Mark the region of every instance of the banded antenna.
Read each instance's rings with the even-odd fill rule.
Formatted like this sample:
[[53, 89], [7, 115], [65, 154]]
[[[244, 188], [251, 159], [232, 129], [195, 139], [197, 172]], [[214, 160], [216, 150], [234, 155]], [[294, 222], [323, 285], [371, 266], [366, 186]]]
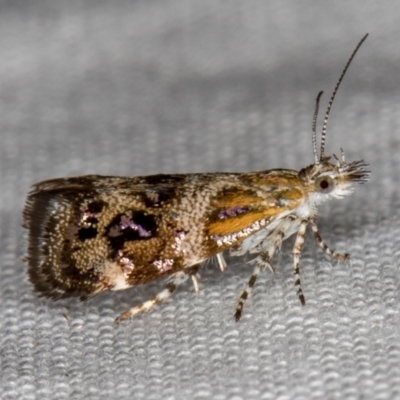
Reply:
[[319, 160], [317, 150], [316, 130], [316, 126], [318, 113], [319, 107], [320, 99], [324, 91], [320, 91], [316, 99], [315, 109], [314, 112], [312, 126], [312, 139], [313, 151], [315, 159], [315, 164], [319, 164]]
[[[327, 157], [325, 154], [325, 144], [327, 129], [328, 122], [330, 113], [332, 106], [334, 100], [339, 87], [353, 59], [359, 49], [364, 41], [365, 41], [369, 34], [367, 33], [361, 40], [356, 47], [349, 59], [335, 87], [329, 102], [325, 116], [322, 129], [321, 137], [321, 141], [320, 156], [319, 161], [316, 156], [316, 165], [324, 161]], [[316, 138], [314, 139], [315, 135], [313, 129], [313, 137], [314, 154], [316, 154]], [[319, 103], [320, 93], [317, 98], [316, 111], [318, 111], [318, 107]], [[314, 130], [314, 121], [313, 119], [313, 128]], [[316, 115], [314, 115], [316, 121]]]

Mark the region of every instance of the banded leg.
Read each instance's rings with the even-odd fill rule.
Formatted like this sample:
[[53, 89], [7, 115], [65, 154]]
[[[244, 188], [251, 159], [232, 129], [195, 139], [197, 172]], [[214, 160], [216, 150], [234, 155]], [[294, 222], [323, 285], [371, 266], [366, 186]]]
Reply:
[[294, 268], [293, 272], [295, 277], [295, 287], [297, 287], [297, 294], [302, 305], [305, 306], [306, 302], [305, 303], [305, 298], [301, 286], [301, 282], [300, 278], [299, 265], [301, 253], [303, 248], [304, 240], [306, 229], [308, 222], [307, 220], [303, 220], [300, 224], [297, 234], [293, 250], [293, 256]]
[[350, 255], [350, 254], [346, 253], [344, 254], [338, 253], [330, 249], [324, 242], [318, 230], [315, 219], [310, 220], [312, 230], [314, 234], [315, 239], [320, 248], [327, 254], [331, 257], [343, 262], [349, 259]]
[[141, 312], [148, 311], [155, 305], [158, 303], [166, 301], [170, 297], [177, 287], [186, 281], [189, 275], [191, 275], [186, 272], [180, 271], [171, 276], [168, 280], [165, 288], [154, 297], [150, 300], [149, 300], [122, 313], [115, 321], [117, 324], [122, 321]]
[[258, 277], [260, 272], [267, 267], [273, 271], [273, 270], [269, 262], [270, 256], [266, 253], [262, 253], [254, 260], [256, 264], [252, 274], [248, 283], [245, 289], [241, 293], [239, 298], [234, 316], [237, 323], [240, 320], [243, 309], [247, 299], [251, 294], [256, 281]]

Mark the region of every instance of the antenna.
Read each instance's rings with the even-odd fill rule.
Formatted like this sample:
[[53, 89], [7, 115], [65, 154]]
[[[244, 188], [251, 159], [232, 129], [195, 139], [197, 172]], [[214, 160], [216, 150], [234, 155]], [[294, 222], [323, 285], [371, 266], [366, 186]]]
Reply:
[[330, 112], [334, 99], [345, 74], [347, 71], [354, 57], [364, 41], [367, 39], [368, 32], [361, 40], [356, 47], [348, 61], [336, 85], [328, 105], [324, 120], [321, 137], [321, 141], [320, 160], [318, 161], [323, 161], [326, 157], [324, 153], [327, 128], [328, 121]]
[[315, 164], [319, 164], [318, 154], [317, 151], [316, 132], [316, 125], [319, 107], [320, 99], [324, 91], [320, 91], [316, 99], [315, 109], [314, 112], [312, 126], [312, 139], [313, 151], [315, 159]]

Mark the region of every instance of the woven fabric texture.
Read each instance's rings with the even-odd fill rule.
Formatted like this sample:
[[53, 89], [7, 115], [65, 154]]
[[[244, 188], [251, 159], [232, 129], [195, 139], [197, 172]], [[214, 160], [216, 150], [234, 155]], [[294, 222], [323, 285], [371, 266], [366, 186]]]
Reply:
[[[0, 3], [0, 399], [20, 399], [247, 399], [400, 399], [400, 194], [399, 190], [400, 154], [399, 22], [396, 2], [356, 1], [339, 2], [234, 0], [227, 2], [216, 0], [93, 1], [31, 0]], [[354, 195], [322, 206], [318, 222], [323, 239], [338, 251], [352, 253], [350, 262], [342, 265], [325, 256], [308, 233], [301, 263], [301, 278], [308, 306], [302, 308], [295, 293], [291, 253], [294, 240], [288, 240], [272, 262], [276, 274], [266, 271], [260, 277], [239, 324], [232, 319], [236, 302], [252, 271], [245, 258], [227, 258], [228, 268], [223, 274], [213, 262], [201, 268], [200, 294], [196, 295], [190, 282], [179, 288], [171, 300], [149, 312], [116, 326], [112, 321], [122, 311], [147, 299], [163, 288], [163, 281], [116, 293], [106, 293], [83, 303], [75, 298], [56, 302], [37, 297], [28, 281], [24, 262], [25, 244], [21, 212], [30, 185], [47, 178], [88, 174], [133, 175], [180, 172], [245, 171], [278, 168], [299, 169], [312, 163], [311, 126], [315, 98], [319, 90], [325, 90], [320, 109], [325, 110], [329, 96], [352, 50], [367, 31], [370, 35], [353, 62], [333, 105], [327, 139], [327, 154], [339, 153], [342, 146], [349, 160], [364, 159], [373, 171], [369, 184], [357, 186]]]

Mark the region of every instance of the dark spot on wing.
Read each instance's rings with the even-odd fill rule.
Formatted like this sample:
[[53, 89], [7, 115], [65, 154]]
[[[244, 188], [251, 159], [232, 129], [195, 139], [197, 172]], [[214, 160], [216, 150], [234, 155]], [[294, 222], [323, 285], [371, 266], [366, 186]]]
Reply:
[[87, 204], [87, 211], [92, 214], [96, 214], [101, 212], [103, 209], [105, 204], [103, 201], [99, 200], [95, 200]]
[[130, 241], [146, 240], [150, 239], [156, 235], [157, 226], [155, 216], [151, 214], [147, 214], [143, 211], [134, 211], [117, 215], [105, 229], [105, 235], [108, 239], [114, 254], [124, 247], [125, 242]]
[[146, 207], [150, 208], [155, 207], [159, 207], [163, 203], [165, 203], [175, 198], [176, 188], [172, 186], [160, 185], [159, 187], [155, 186], [155, 188], [147, 189], [145, 194], [143, 196], [143, 200]]
[[77, 235], [80, 241], [81, 240], [83, 242], [86, 240], [95, 238], [97, 236], [98, 232], [97, 228], [93, 227], [89, 227], [87, 228], [80, 228], [78, 231]]
[[81, 204], [79, 208], [79, 216], [77, 221], [70, 226], [69, 233], [71, 233], [81, 241], [83, 242], [87, 240], [95, 238], [98, 234], [97, 225], [99, 221], [96, 215], [100, 213], [103, 209], [105, 204], [102, 200], [84, 200]]
[[98, 223], [98, 219], [94, 217], [90, 217], [86, 218], [85, 222], [89, 224], [96, 224]]

